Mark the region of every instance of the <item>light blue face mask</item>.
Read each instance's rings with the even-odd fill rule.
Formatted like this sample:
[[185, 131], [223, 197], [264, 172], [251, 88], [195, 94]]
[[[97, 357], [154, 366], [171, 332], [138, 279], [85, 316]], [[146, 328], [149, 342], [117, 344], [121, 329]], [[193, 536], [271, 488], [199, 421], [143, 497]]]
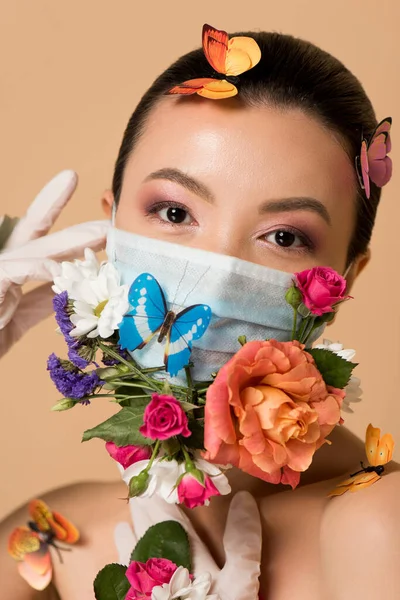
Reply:
[[[225, 364], [240, 347], [237, 337], [246, 335], [247, 341], [274, 338], [280, 341], [290, 341], [293, 322], [293, 311], [285, 300], [285, 293], [292, 283], [293, 275], [233, 257], [142, 236], [118, 229], [114, 226], [109, 229], [106, 249], [109, 261], [113, 263], [121, 277], [121, 283], [130, 285], [141, 273], [149, 273], [158, 281], [164, 292], [169, 308], [177, 312], [196, 304], [208, 305], [212, 312], [211, 320], [203, 336], [192, 342], [191, 362], [195, 364], [191, 374], [195, 380], [210, 380], [212, 374]], [[159, 343], [156, 336], [143, 348], [131, 354], [142, 367], [163, 366], [165, 343]], [[168, 379], [177, 384], [186, 384], [185, 372], [181, 370], [176, 377]], [[323, 332], [321, 327], [308, 342], [313, 342]]]

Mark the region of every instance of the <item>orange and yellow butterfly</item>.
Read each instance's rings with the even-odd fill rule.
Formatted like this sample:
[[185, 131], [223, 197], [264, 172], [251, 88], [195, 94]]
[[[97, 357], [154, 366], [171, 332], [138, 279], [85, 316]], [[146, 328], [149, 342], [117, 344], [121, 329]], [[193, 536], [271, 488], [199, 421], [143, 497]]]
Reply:
[[371, 485], [380, 479], [384, 470], [384, 466], [391, 461], [393, 453], [394, 441], [391, 434], [386, 434], [381, 437], [379, 428], [376, 428], [369, 424], [366, 431], [365, 449], [369, 465], [365, 467], [362, 461], [360, 464], [362, 468], [347, 479], [337, 485], [335, 489], [328, 494], [329, 497], [341, 495], [348, 491], [355, 492]]
[[238, 92], [236, 85], [239, 75], [249, 70], [259, 62], [261, 57], [261, 51], [256, 41], [251, 37], [240, 36], [229, 39], [227, 32], [215, 29], [205, 23], [202, 33], [202, 41], [204, 53], [216, 76], [212, 78], [200, 78], [188, 80], [170, 89], [166, 94], [181, 94], [188, 95], [196, 93], [201, 96], [212, 99], [220, 99], [235, 96]]
[[18, 570], [22, 577], [36, 590], [43, 590], [48, 586], [52, 578], [52, 561], [50, 553], [50, 546], [55, 548], [62, 563], [60, 550], [71, 550], [56, 545], [55, 540], [70, 544], [76, 543], [79, 538], [79, 533], [75, 526], [57, 512], [51, 511], [47, 505], [41, 500], [32, 500], [29, 505], [29, 512], [32, 520], [28, 522], [28, 526], [18, 527], [10, 534], [8, 546], [8, 552], [15, 560], [19, 561]]

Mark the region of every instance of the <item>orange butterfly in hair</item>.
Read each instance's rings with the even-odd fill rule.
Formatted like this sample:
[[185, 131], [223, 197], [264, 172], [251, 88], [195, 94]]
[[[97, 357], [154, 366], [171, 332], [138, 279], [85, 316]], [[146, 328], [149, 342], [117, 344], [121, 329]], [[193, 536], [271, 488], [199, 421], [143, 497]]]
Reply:
[[60, 541], [69, 544], [75, 544], [79, 538], [79, 533], [75, 526], [57, 512], [53, 511], [41, 500], [32, 500], [29, 505], [29, 512], [32, 520], [28, 522], [28, 526], [17, 527], [11, 534], [9, 538], [8, 549], [9, 554], [19, 562], [18, 567], [19, 573], [34, 589], [43, 590], [48, 586], [52, 578], [52, 561], [50, 553], [50, 546], [55, 548], [62, 563], [61, 550], [71, 550], [56, 545], [55, 541]]
[[205, 23], [203, 27], [202, 38], [203, 50], [208, 61], [214, 70], [216, 77], [212, 78], [199, 78], [186, 81], [170, 89], [166, 94], [182, 94], [186, 95], [195, 94], [212, 99], [220, 99], [235, 96], [238, 92], [236, 85], [239, 75], [249, 70], [259, 62], [261, 57], [261, 51], [256, 41], [251, 37], [240, 36], [229, 39], [227, 32], [215, 29]]
[[341, 495], [348, 491], [355, 492], [371, 485], [380, 479], [384, 470], [384, 466], [391, 461], [393, 453], [394, 441], [391, 434], [386, 434], [380, 437], [380, 428], [375, 428], [369, 423], [366, 432], [365, 448], [369, 466], [364, 467], [363, 461], [361, 464], [361, 469], [342, 482], [337, 485], [338, 486], [327, 495], [331, 497]]

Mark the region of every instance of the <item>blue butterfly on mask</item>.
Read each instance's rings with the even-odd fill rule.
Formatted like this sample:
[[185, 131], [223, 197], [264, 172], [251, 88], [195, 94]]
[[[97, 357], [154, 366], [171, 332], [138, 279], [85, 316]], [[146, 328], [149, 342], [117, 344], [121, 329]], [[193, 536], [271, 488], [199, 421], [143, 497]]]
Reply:
[[164, 363], [168, 374], [174, 376], [189, 363], [193, 340], [197, 340], [203, 336], [211, 320], [212, 313], [209, 306], [202, 304], [198, 304], [188, 307], [177, 313], [168, 309], [165, 295], [158, 281], [150, 273], [143, 273], [135, 279], [130, 288], [128, 298], [132, 309], [124, 316], [119, 328], [120, 339], [119, 344], [121, 348], [131, 351], [142, 348], [158, 333], [158, 342], [166, 341], [164, 356]]

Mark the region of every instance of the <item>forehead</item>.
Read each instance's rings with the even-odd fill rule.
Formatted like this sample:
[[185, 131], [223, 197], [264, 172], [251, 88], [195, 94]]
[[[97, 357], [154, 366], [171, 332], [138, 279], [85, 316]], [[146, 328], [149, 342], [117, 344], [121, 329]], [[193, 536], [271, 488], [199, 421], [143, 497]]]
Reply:
[[192, 174], [212, 179], [213, 175], [246, 187], [252, 181], [255, 186], [262, 185], [265, 195], [312, 195], [322, 200], [331, 196], [354, 199], [355, 187], [355, 171], [342, 143], [334, 133], [322, 126], [318, 120], [297, 109], [284, 109], [267, 106], [257, 107], [244, 107], [234, 102], [216, 101], [194, 97], [182, 99], [165, 97], [151, 112], [140, 140], [130, 158], [130, 162], [144, 175], [155, 169], [171, 166], [178, 167]]

